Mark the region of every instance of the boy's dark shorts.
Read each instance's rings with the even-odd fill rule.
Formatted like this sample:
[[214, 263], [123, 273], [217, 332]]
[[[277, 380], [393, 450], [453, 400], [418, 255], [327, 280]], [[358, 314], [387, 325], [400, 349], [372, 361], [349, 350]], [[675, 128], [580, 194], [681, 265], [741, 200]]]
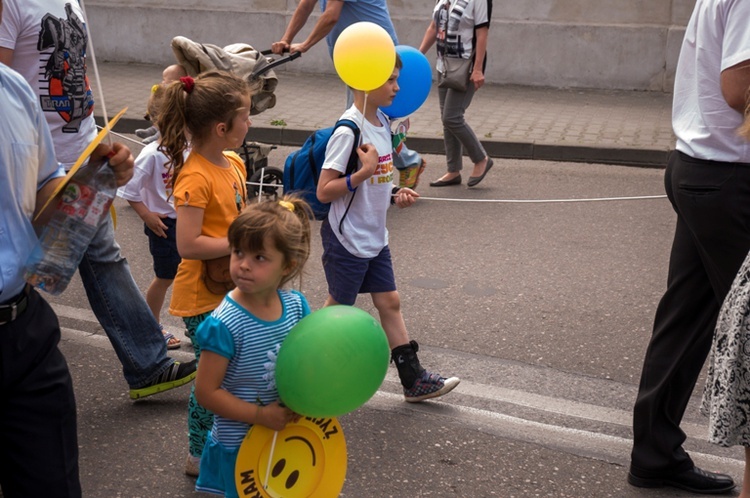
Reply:
[[152, 256], [154, 273], [157, 278], [172, 280], [175, 278], [181, 259], [177, 249], [176, 240], [176, 219], [168, 218], [163, 218], [162, 221], [167, 226], [166, 233], [167, 237], [163, 238], [156, 235], [149, 227], [144, 224], [144, 231], [148, 238], [149, 242], [149, 251]]
[[322, 261], [328, 285], [328, 292], [337, 303], [347, 305], [354, 305], [358, 294], [365, 293], [391, 292], [397, 291], [389, 247], [385, 246], [378, 255], [373, 258], [360, 258], [353, 255], [341, 244], [332, 230], [328, 220], [324, 220], [321, 226], [321, 236], [323, 244], [323, 250]]

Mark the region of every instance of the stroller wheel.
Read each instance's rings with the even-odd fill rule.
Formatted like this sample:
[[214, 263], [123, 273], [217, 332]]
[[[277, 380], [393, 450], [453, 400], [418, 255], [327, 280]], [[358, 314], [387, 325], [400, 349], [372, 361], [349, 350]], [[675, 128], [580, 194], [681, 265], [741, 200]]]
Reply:
[[283, 173], [280, 169], [273, 167], [267, 167], [263, 169], [258, 169], [250, 176], [248, 188], [248, 193], [250, 197], [249, 201], [257, 200], [258, 195], [262, 195], [262, 200], [277, 200], [282, 193], [283, 177]]

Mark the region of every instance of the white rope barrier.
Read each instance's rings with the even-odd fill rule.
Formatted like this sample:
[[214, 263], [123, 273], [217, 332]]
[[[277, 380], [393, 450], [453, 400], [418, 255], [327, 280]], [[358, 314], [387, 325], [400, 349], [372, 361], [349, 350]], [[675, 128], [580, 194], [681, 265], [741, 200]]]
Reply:
[[561, 203], [584, 202], [617, 201], [663, 199], [667, 197], [666, 195], [653, 195], [651, 196], [634, 196], [612, 197], [588, 198], [558, 199], [470, 199], [448, 198], [419, 197], [420, 200], [445, 201], [452, 202], [468, 202], [491, 203]]
[[[649, 195], [647, 196], [632, 196], [610, 197], [586, 198], [556, 199], [478, 199], [456, 198], [443, 198], [420, 196], [418, 200], [425, 201], [465, 202], [472, 203], [494, 203], [517, 204], [569, 203], [582, 202], [600, 202], [623, 201], [666, 199], [667, 195]], [[265, 175], [264, 169], [262, 169], [261, 178], [261, 182], [245, 182], [249, 186], [259, 186], [258, 203], [261, 199], [261, 193], [266, 188], [283, 188], [283, 185], [266, 183], [262, 181]], [[117, 136], [129, 141], [142, 145], [142, 143], [131, 138], [114, 132], [110, 132]]]
[[[619, 201], [644, 200], [665, 199], [667, 195], [651, 195], [649, 196], [633, 196], [611, 197], [587, 198], [557, 199], [477, 199], [455, 198], [440, 198], [420, 196], [419, 200], [458, 202], [493, 203], [523, 203], [527, 204], [534, 203], [562, 203], [585, 202]], [[284, 185], [253, 182], [245, 182], [248, 185], [264, 187], [283, 188]]]

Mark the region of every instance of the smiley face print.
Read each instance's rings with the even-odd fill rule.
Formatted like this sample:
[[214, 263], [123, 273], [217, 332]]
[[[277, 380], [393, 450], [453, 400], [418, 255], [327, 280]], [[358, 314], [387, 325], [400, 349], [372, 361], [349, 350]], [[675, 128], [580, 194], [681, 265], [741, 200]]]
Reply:
[[239, 451], [235, 472], [237, 490], [240, 497], [263, 497], [274, 498], [337, 497], [342, 489], [346, 471], [346, 445], [342, 429], [335, 418], [316, 419], [304, 418], [297, 422], [288, 424], [285, 429], [277, 433], [263, 426], [253, 426], [243, 441]]

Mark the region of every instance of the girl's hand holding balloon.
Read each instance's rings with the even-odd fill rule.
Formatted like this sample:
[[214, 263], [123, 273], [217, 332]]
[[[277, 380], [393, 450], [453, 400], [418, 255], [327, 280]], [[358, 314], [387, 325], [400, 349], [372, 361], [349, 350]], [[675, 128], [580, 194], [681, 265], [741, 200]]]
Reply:
[[257, 405], [254, 424], [262, 425], [276, 431], [283, 430], [288, 423], [296, 420], [300, 417], [288, 408], [276, 401], [268, 405], [261, 406]]

